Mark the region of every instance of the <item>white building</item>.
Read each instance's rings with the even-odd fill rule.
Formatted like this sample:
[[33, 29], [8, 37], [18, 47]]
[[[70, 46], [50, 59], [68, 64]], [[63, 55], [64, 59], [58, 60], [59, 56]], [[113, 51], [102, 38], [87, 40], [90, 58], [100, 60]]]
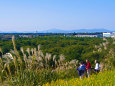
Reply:
[[98, 35], [74, 35], [77, 37], [98, 37]]
[[103, 33], [103, 37], [108, 37], [115, 38], [115, 32], [111, 32], [113, 33]]
[[108, 33], [103, 33], [103, 37], [111, 37], [112, 35], [113, 34], [106, 32]]
[[115, 38], [115, 32], [113, 32], [111, 37], [114, 38]]
[[21, 37], [32, 38], [32, 35], [19, 35], [19, 37]]

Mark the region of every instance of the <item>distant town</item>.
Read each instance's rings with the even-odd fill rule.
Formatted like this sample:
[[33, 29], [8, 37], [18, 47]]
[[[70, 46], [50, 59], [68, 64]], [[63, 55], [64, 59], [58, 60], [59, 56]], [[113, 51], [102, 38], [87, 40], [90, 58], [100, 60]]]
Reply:
[[15, 35], [16, 38], [30, 38], [42, 36], [60, 36], [71, 37], [75, 36], [73, 37], [98, 37], [102, 38], [107, 37], [115, 38], [115, 32], [97, 32], [95, 33], [0, 33], [0, 39], [11, 39], [13, 34], [14, 35]]

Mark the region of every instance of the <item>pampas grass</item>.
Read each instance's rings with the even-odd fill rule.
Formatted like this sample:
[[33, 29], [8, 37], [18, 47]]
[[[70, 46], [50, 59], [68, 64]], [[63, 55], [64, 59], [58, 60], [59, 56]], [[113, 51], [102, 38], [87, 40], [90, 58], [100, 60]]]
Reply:
[[[15, 39], [14, 35], [12, 38], [12, 42], [13, 44], [14, 50], [12, 50], [10, 51], [13, 57], [13, 59], [12, 60], [8, 58], [7, 58], [4, 60], [3, 61], [0, 57], [0, 71], [2, 71], [1, 75], [2, 74], [4, 77], [8, 77], [6, 78], [10, 84], [14, 85], [14, 82], [18, 83], [19, 86], [23, 85], [23, 84], [27, 85], [27, 83], [25, 84], [24, 79], [25, 81], [29, 81], [28, 83], [32, 84], [31, 85], [35, 85], [35, 83], [36, 83], [39, 84], [36, 82], [35, 82], [36, 80], [32, 83], [32, 80], [34, 80], [35, 77], [35, 79], [40, 79], [40, 75], [41, 74], [44, 79], [48, 79], [46, 78], [48, 77], [52, 78], [52, 74], [56, 74], [55, 73], [55, 72], [58, 68], [58, 72], [57, 72], [58, 74], [60, 70], [66, 70], [66, 68], [69, 69], [73, 67], [71, 66], [69, 66], [69, 62], [65, 64], [65, 58], [63, 54], [62, 53], [59, 57], [55, 55], [52, 55], [49, 53], [44, 54], [40, 49], [41, 47], [41, 45], [38, 45], [37, 48], [27, 48], [26, 51], [21, 46], [20, 50], [22, 54], [22, 56], [21, 56], [16, 48]], [[2, 50], [0, 47], [0, 52], [2, 52]], [[42, 72], [39, 72], [43, 70], [46, 70]], [[53, 75], [54, 78], [55, 75]], [[3, 77], [0, 78], [3, 79]], [[47, 71], [52, 71], [50, 72]], [[13, 74], [12, 72], [13, 70]], [[39, 76], [36, 76], [38, 75], [39, 75]], [[36, 77], [39, 77], [39, 78], [38, 78]], [[39, 81], [41, 81], [39, 80], [37, 80]], [[67, 66], [69, 67], [66, 67]], [[42, 81], [42, 78], [41, 80]]]
[[[115, 66], [114, 64], [115, 62], [114, 58], [115, 60], [115, 49], [114, 48], [110, 48], [109, 46], [114, 44], [115, 40], [114, 42], [114, 39], [110, 40], [113, 42], [111, 43], [105, 38], [103, 38], [104, 42], [97, 47], [97, 45], [95, 45], [96, 50], [97, 48], [97, 52], [98, 52], [102, 53], [100, 52], [106, 52], [106, 54], [103, 60], [103, 62], [102, 60], [100, 67], [101, 65], [101, 70], [99, 71], [103, 71], [105, 69], [113, 69], [111, 68]], [[93, 50], [93, 52], [94, 52], [94, 51]], [[96, 51], [95, 51], [95, 52], [96, 52]]]

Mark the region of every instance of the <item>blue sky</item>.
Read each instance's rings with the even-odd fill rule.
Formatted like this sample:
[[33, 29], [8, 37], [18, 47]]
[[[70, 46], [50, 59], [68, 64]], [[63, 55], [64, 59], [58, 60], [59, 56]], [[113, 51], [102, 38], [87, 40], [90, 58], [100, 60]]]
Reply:
[[0, 0], [0, 31], [36, 31], [46, 30], [54, 28], [65, 30], [80, 29], [84, 29], [101, 28], [105, 28], [109, 30], [114, 30], [115, 28], [115, 0]]

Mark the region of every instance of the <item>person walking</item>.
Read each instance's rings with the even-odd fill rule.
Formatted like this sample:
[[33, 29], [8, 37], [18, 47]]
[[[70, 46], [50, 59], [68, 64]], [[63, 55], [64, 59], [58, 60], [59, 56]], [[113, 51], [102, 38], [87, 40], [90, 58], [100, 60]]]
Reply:
[[84, 79], [84, 73], [86, 69], [84, 65], [83, 66], [83, 62], [80, 62], [80, 65], [78, 69], [77, 67], [78, 72], [78, 76], [79, 74], [81, 80], [82, 77], [82, 75]]
[[88, 59], [86, 59], [87, 66], [86, 66], [88, 78], [90, 75], [91, 71], [91, 67], [90, 63]]
[[95, 68], [94, 69], [97, 74], [99, 71], [99, 62], [98, 64], [97, 60], [95, 60]]

